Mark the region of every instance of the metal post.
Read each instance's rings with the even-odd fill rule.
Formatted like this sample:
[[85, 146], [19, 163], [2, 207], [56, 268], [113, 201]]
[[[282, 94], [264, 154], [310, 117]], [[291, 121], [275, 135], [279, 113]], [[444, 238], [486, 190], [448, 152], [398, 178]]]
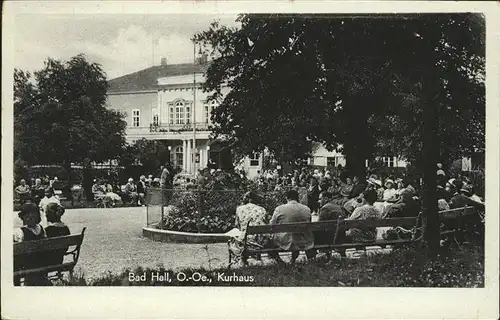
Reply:
[[[192, 119], [193, 125], [193, 141], [192, 156], [192, 160], [193, 166], [192, 164], [193, 173], [196, 177], [196, 69], [193, 74], [193, 121]], [[194, 64], [196, 64], [196, 42], [193, 38], [193, 52]]]

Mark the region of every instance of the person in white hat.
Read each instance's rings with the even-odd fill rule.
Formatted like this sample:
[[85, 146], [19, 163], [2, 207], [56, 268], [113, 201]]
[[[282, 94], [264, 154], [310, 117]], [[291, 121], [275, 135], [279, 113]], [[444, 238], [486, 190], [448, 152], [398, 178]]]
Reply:
[[392, 202], [396, 200], [397, 200], [397, 192], [395, 188], [394, 187], [394, 181], [390, 179], [387, 179], [384, 186], [385, 186], [386, 190], [384, 192], [383, 197], [383, 201]]

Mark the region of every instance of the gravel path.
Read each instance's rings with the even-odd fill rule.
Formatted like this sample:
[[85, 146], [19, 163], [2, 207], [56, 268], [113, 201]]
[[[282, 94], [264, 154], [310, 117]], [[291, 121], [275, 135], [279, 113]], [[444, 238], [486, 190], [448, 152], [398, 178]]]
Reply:
[[[134, 207], [130, 208], [92, 209], [67, 209], [62, 220], [68, 225], [72, 233], [80, 233], [83, 227], [87, 227], [79, 261], [75, 269], [76, 273], [83, 273], [87, 280], [96, 277], [110, 271], [116, 274], [126, 268], [133, 268], [137, 266], [148, 267], [155, 267], [161, 264], [168, 269], [209, 267], [207, 251], [204, 244], [188, 244], [155, 242], [142, 236], [142, 228], [145, 224], [146, 216], [146, 207]], [[219, 267], [227, 265], [228, 257], [226, 243], [208, 244], [208, 252], [212, 258], [211, 267]], [[15, 227], [21, 226], [21, 222], [15, 213]]]

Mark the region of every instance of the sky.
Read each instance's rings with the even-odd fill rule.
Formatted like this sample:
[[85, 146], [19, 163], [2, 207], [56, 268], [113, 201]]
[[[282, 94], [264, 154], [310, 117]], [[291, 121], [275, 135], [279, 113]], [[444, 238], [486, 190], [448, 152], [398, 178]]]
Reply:
[[208, 29], [212, 21], [219, 20], [221, 24], [234, 27], [238, 26], [235, 15], [181, 14], [164, 14], [152, 15], [126, 14], [76, 15], [23, 14], [15, 17], [16, 24], [14, 41], [15, 51], [14, 67], [22, 70], [33, 71], [43, 68], [45, 60], [49, 57], [61, 60], [67, 60], [76, 55], [82, 53], [86, 55], [89, 61], [101, 64], [109, 79], [111, 79], [153, 66], [153, 39], [155, 39], [154, 56], [154, 64], [159, 65], [162, 57], [167, 58], [167, 64], [182, 63], [189, 63], [193, 61], [193, 45], [190, 39], [196, 32]]

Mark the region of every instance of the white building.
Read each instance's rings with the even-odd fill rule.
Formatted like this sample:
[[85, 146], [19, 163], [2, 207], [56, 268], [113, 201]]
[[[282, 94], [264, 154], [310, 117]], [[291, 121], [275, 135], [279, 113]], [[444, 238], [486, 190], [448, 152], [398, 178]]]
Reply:
[[[201, 87], [205, 80], [203, 75], [207, 64], [185, 64], [167, 65], [166, 60], [162, 58], [162, 64], [114, 79], [109, 81], [108, 100], [108, 107], [125, 113], [127, 121], [126, 140], [130, 143], [141, 139], [156, 140], [167, 140], [171, 153], [171, 159], [174, 164], [190, 174], [206, 167], [210, 161], [218, 167], [222, 166], [221, 159], [224, 152], [230, 152], [223, 143], [209, 140], [210, 132], [208, 128], [211, 123], [210, 116], [213, 109], [217, 107], [217, 103], [207, 101], [208, 93], [204, 93]], [[243, 161], [241, 166], [251, 178], [262, 166], [262, 155], [255, 155], [252, 159], [248, 158]], [[222, 92], [227, 93], [230, 89], [222, 87]], [[192, 145], [195, 140], [197, 145]]]
[[[208, 93], [203, 92], [201, 86], [205, 82], [204, 73], [208, 64], [182, 64], [168, 65], [163, 58], [161, 65], [152, 67], [114, 79], [109, 81], [108, 100], [108, 107], [125, 113], [127, 121], [126, 139], [129, 143], [140, 139], [157, 140], [167, 140], [171, 153], [171, 159], [174, 164], [190, 174], [206, 167], [210, 161], [217, 166], [221, 166], [221, 154], [228, 151], [223, 144], [208, 140], [211, 132], [207, 129], [211, 123], [210, 115], [212, 110], [218, 106], [215, 102], [207, 103]], [[326, 150], [324, 146], [316, 143], [309, 163], [316, 166], [329, 167], [345, 166], [345, 157], [340, 153]], [[244, 169], [249, 177], [256, 175], [262, 168], [263, 156], [257, 153], [235, 165], [240, 169]], [[405, 162], [393, 157], [384, 157], [384, 161], [389, 167], [406, 166]], [[193, 125], [196, 129], [196, 145], [193, 146], [194, 136]], [[222, 87], [222, 93], [226, 95], [230, 88]], [[193, 156], [193, 147], [195, 151]]]

